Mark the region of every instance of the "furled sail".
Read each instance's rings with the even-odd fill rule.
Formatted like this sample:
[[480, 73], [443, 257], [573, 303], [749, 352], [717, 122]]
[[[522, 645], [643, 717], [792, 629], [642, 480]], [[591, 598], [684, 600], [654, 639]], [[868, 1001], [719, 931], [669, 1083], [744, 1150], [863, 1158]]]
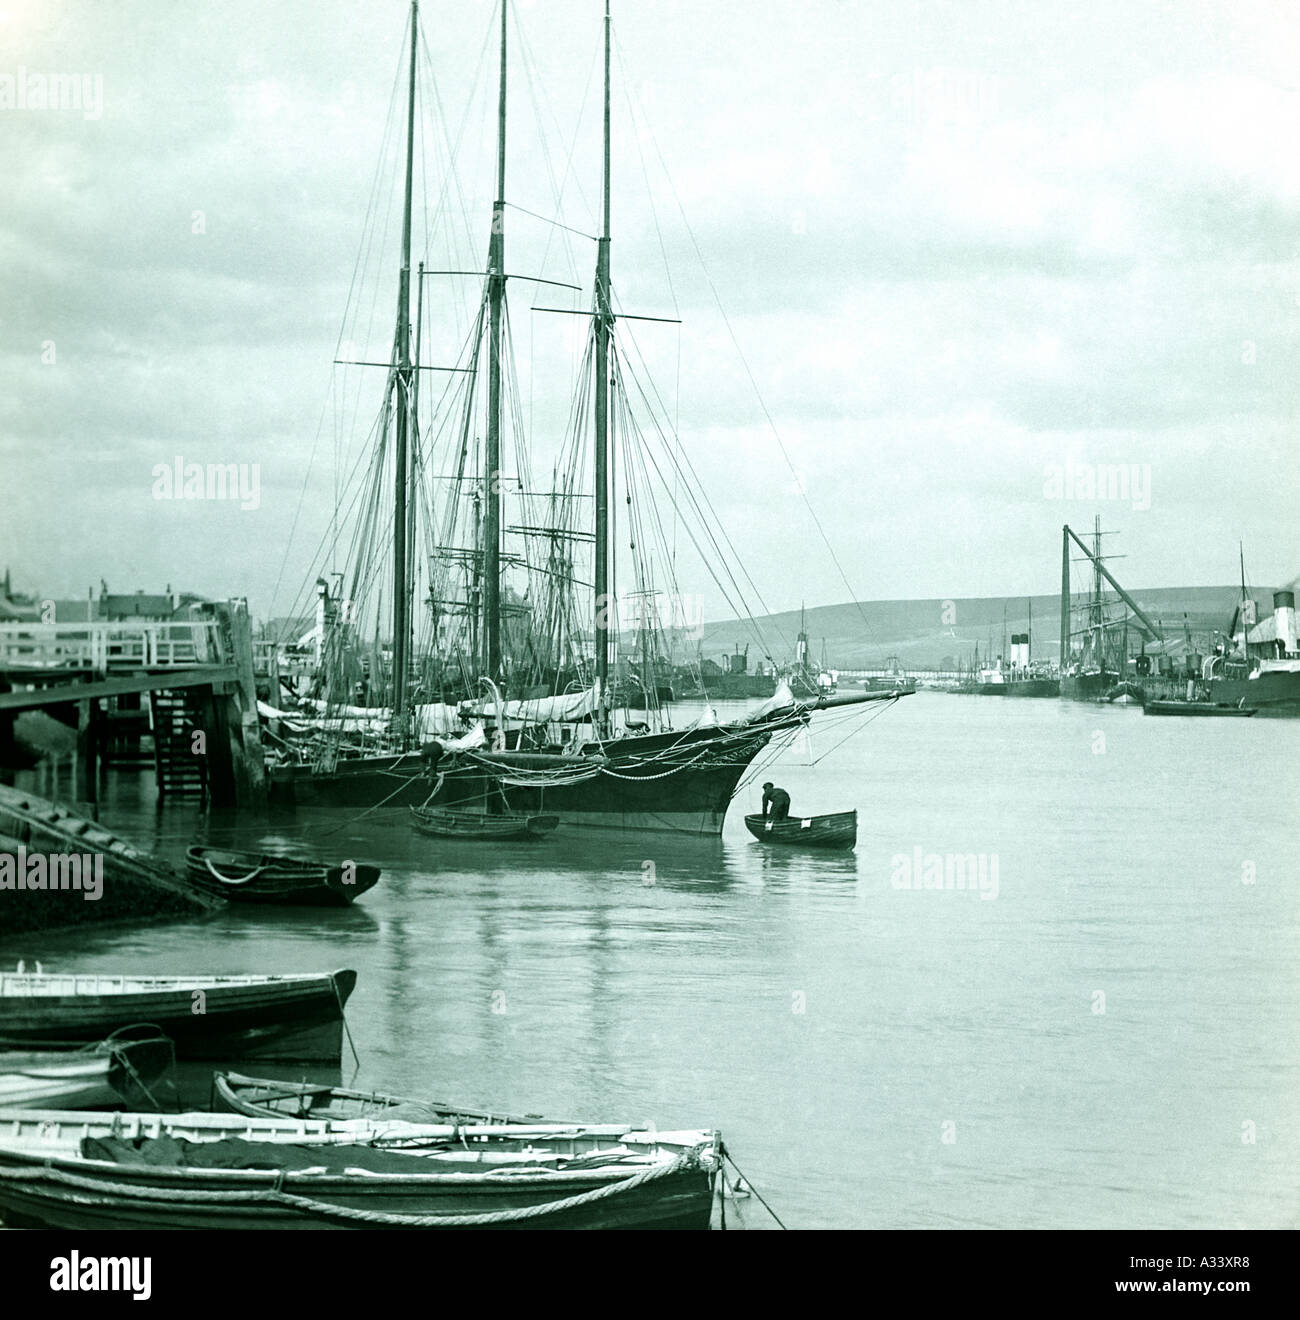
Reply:
[[[591, 717], [597, 708], [597, 692], [594, 686], [574, 693], [524, 700], [514, 700], [502, 702], [505, 720], [509, 723], [537, 724], [579, 721]], [[501, 712], [497, 702], [488, 702], [473, 708], [472, 717], [501, 720]]]

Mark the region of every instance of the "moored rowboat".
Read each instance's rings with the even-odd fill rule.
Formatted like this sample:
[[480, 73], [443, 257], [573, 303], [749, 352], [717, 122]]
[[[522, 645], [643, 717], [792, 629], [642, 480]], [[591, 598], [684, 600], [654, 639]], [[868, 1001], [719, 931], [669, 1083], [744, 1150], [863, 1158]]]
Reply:
[[1211, 702], [1178, 700], [1152, 700], [1145, 703], [1144, 713], [1150, 715], [1171, 716], [1230, 717], [1249, 717], [1256, 714], [1256, 708], [1220, 704]]
[[530, 815], [511, 813], [495, 815], [485, 813], [429, 807], [412, 807], [412, 824], [422, 833], [443, 837], [485, 841], [507, 841], [536, 839], [554, 831], [559, 826], [559, 816], [540, 814]]
[[722, 1148], [717, 1132], [658, 1133], [619, 1125], [576, 1127], [558, 1125], [459, 1127], [374, 1122], [330, 1123], [217, 1115], [106, 1115], [0, 1110], [0, 1214], [8, 1224], [72, 1228], [309, 1228], [390, 1227], [707, 1228]]
[[367, 1092], [306, 1082], [292, 1082], [217, 1071], [213, 1077], [213, 1109], [260, 1118], [308, 1118], [332, 1121], [372, 1118], [396, 1119], [426, 1123], [448, 1123], [519, 1124], [538, 1121], [538, 1115], [521, 1116], [483, 1111], [435, 1100], [422, 1101], [375, 1092]]
[[747, 828], [753, 837], [764, 843], [821, 848], [852, 848], [856, 842], [857, 811], [852, 811], [805, 818], [791, 817], [775, 822], [759, 814], [746, 815], [744, 819]]
[[192, 885], [205, 893], [222, 897], [233, 902], [314, 906], [346, 906], [377, 883], [381, 873], [379, 867], [347, 861], [335, 865], [324, 862], [197, 846], [187, 849], [186, 875]]
[[91, 1109], [103, 1106], [123, 1106], [134, 1109], [158, 1107], [157, 1085], [171, 1066], [174, 1057], [171, 1041], [149, 1024], [124, 1029], [88, 1048], [56, 1050], [0, 1051], [0, 1108]]
[[83, 1044], [96, 1042], [124, 1025], [145, 1021], [155, 1025], [175, 1043], [178, 1060], [250, 1058], [337, 1062], [341, 1054], [344, 1006], [355, 985], [356, 972], [344, 970], [331, 973], [276, 976], [138, 976], [0, 973], [0, 1037], [5, 1045]]

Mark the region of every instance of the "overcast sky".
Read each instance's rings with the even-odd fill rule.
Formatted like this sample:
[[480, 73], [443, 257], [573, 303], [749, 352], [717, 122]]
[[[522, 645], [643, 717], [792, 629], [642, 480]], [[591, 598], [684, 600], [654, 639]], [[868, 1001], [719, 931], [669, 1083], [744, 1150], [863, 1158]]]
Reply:
[[[1240, 537], [1254, 583], [1280, 583], [1300, 572], [1296, 353], [1300, 308], [1300, 11], [1291, 0], [1093, 0], [1086, 4], [918, 0], [616, 0], [614, 282], [623, 307], [684, 322], [634, 330], [723, 523], [773, 609], [859, 599], [1048, 592], [1058, 581], [1060, 524], [1116, 529], [1120, 579], [1136, 587], [1232, 582]], [[334, 438], [317, 437], [403, 42], [405, 3], [0, 0], [0, 555], [21, 590], [82, 596], [88, 585], [249, 595], [258, 615], [291, 607], [326, 519]], [[602, 5], [596, 0], [517, 0], [508, 198], [592, 234], [599, 178], [596, 64]], [[416, 255], [482, 263], [491, 201], [491, 2], [424, 3], [422, 21], [443, 114], [426, 94], [427, 195], [437, 200], [440, 141], [462, 142], [450, 231]], [[156, 500], [154, 466], [184, 461], [259, 464], [259, 504]], [[511, 213], [509, 269], [589, 282], [595, 249], [584, 239]], [[563, 332], [529, 306], [564, 295], [519, 289], [512, 315], [526, 373], [536, 340]], [[1068, 498], [1086, 467], [1126, 464], [1138, 483], [1123, 499]], [[41, 107], [35, 76], [86, 76], [84, 104]], [[397, 274], [390, 264], [366, 352], [386, 352]], [[465, 313], [442, 286], [450, 345]], [[833, 567], [815, 513], [849, 582]]]

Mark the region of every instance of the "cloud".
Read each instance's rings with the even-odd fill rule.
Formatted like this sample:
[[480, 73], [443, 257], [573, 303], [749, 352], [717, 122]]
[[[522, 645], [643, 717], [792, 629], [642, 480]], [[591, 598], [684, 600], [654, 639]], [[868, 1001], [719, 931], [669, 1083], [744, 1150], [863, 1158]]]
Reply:
[[[1194, 19], [1156, 4], [1100, 4], [1086, 16], [1044, 5], [1008, 21], [1003, 4], [866, 10], [822, 1], [765, 12], [740, 4], [674, 5], [619, 16], [617, 67], [631, 83], [615, 104], [614, 281], [624, 309], [683, 319], [682, 327], [626, 322], [741, 553], [771, 594], [796, 605], [812, 573], [825, 600], [847, 594], [764, 416], [770, 412], [839, 558], [878, 596], [1050, 588], [1061, 510], [1041, 507], [1041, 466], [1063, 452], [1156, 464], [1155, 508], [1134, 528], [1147, 581], [1221, 578], [1216, 539], [1259, 527], [1262, 577], [1285, 577], [1298, 522], [1286, 448], [1297, 418], [1294, 360], [1300, 251], [1300, 99], [1287, 78], [1296, 38], [1264, 8], [1200, 6]], [[0, 551], [20, 571], [71, 590], [102, 576], [158, 575], [207, 592], [248, 592], [266, 610], [289, 543], [286, 581], [307, 577], [333, 494], [332, 460], [363, 449], [382, 380], [357, 368], [338, 397], [329, 377], [342, 327], [359, 354], [379, 361], [392, 339], [401, 133], [386, 98], [400, 79], [401, 5], [385, 21], [342, 4], [195, 4], [183, 23], [132, 0], [119, 6], [19, 7], [0, 66], [103, 73], [105, 115], [4, 114], [0, 256], [8, 275], [0, 338], [0, 456], [7, 484], [27, 496], [0, 532]], [[521, 6], [513, 66], [509, 196], [520, 205], [593, 233], [599, 157], [591, 71], [600, 33], [574, 3], [558, 20]], [[440, 217], [415, 245], [433, 269], [477, 269], [487, 244], [494, 104], [484, 5], [456, 7], [427, 28], [430, 124], [419, 139], [417, 197]], [[519, 282], [511, 288], [521, 396], [540, 466], [565, 432], [574, 361], [567, 319], [528, 311], [570, 295]], [[145, 497], [150, 467], [174, 454], [262, 464], [262, 510], [240, 521], [221, 508], [157, 509]], [[588, 240], [511, 211], [506, 249], [511, 272], [589, 282], [595, 254]], [[453, 362], [474, 310], [474, 281], [428, 281], [427, 360]], [[48, 509], [71, 508], [104, 539], [64, 541], [47, 533]]]

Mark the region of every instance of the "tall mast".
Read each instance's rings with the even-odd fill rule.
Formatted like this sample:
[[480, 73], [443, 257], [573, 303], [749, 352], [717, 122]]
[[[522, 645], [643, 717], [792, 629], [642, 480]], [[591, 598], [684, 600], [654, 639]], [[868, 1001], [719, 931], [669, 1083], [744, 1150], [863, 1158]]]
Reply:
[[608, 690], [609, 640], [608, 623], [613, 603], [610, 599], [609, 568], [609, 424], [608, 411], [609, 341], [612, 318], [610, 308], [610, 193], [611, 189], [610, 116], [610, 5], [606, 0], [604, 25], [603, 226], [599, 240], [595, 295], [595, 560], [594, 568], [596, 675], [601, 707], [598, 719], [604, 724]]
[[[408, 464], [410, 472], [409, 487], [418, 486], [420, 457], [419, 448], [419, 413], [420, 371], [423, 312], [424, 265], [422, 260], [417, 267], [415, 293], [416, 310], [410, 391], [410, 436]], [[406, 610], [409, 621], [408, 638], [414, 632], [414, 595], [416, 583], [416, 513], [417, 499], [408, 498], [406, 528], [406, 562], [411, 568], [408, 572]]]
[[407, 670], [410, 662], [411, 627], [408, 611], [407, 516], [408, 486], [408, 427], [411, 410], [410, 296], [410, 261], [416, 60], [418, 21], [418, 0], [411, 0], [410, 54], [402, 252], [396, 332], [396, 368], [395, 384], [398, 395], [396, 414], [395, 461], [393, 632], [393, 702], [394, 722], [400, 724], [405, 714]]
[[500, 490], [502, 389], [501, 374], [502, 316], [505, 286], [504, 257], [504, 206], [506, 143], [507, 51], [508, 0], [501, 0], [501, 14], [497, 154], [497, 183], [488, 258], [489, 338], [487, 438], [483, 478], [483, 553], [484, 673], [495, 681], [500, 677], [501, 661], [500, 570]]
[[1243, 656], [1248, 657], [1247, 589], [1244, 568], [1244, 542], [1239, 541], [1239, 558], [1241, 589], [1241, 603], [1239, 610], [1243, 641], [1242, 648]]
[[1100, 668], [1104, 673], [1105, 665], [1105, 636], [1102, 601], [1103, 592], [1100, 568], [1101, 546], [1100, 515], [1095, 515], [1094, 526], [1094, 578], [1092, 611], [1095, 633], [1096, 658]]
[[1062, 543], [1060, 614], [1060, 650], [1059, 669], [1063, 676], [1071, 659], [1070, 642], [1070, 626], [1071, 622], [1070, 599], [1071, 578], [1070, 573], [1070, 530], [1067, 524], [1063, 528]]

